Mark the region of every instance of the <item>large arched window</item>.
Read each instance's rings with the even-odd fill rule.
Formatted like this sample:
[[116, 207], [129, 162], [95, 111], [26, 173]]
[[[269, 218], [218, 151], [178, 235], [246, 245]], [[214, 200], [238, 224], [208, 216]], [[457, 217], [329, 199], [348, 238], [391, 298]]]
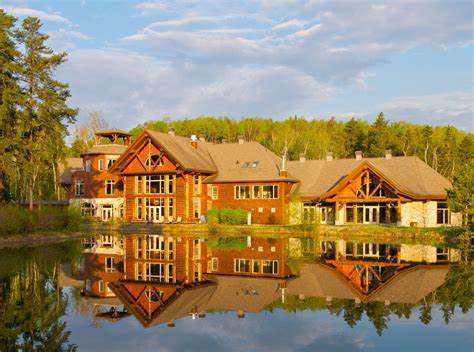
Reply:
[[145, 164], [147, 167], [152, 166], [156, 166], [154, 165], [160, 166], [164, 165], [163, 159], [160, 155], [154, 154], [147, 159]]

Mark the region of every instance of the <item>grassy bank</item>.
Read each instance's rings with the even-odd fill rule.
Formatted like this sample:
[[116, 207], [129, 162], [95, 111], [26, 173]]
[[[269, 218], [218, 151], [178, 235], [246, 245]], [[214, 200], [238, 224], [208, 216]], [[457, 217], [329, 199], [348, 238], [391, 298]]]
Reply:
[[80, 231], [83, 227], [83, 219], [78, 209], [65, 207], [52, 207], [44, 206], [40, 209], [36, 208], [32, 210], [11, 205], [4, 205], [0, 207], [0, 238], [15, 236], [23, 236], [35, 234], [41, 234], [46, 235], [50, 233], [69, 233], [75, 231]]

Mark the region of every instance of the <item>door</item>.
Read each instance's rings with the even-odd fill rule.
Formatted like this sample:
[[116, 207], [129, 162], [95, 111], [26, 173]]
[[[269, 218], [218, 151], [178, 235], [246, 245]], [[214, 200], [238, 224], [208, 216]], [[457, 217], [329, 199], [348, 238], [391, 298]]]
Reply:
[[378, 206], [365, 206], [364, 211], [364, 224], [378, 224]]
[[149, 220], [153, 222], [159, 222], [159, 207], [155, 206], [150, 206], [149, 209]]
[[102, 208], [102, 221], [108, 221], [113, 218], [113, 209], [112, 205], [103, 205]]

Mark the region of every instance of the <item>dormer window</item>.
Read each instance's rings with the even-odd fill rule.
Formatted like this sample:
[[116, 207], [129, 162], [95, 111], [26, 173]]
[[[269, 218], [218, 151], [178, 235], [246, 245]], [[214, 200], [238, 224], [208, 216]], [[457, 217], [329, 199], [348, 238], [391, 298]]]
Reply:
[[245, 162], [242, 164], [242, 168], [249, 168], [250, 164], [250, 162]]
[[160, 156], [156, 154], [153, 154], [147, 159], [145, 164], [147, 167], [152, 166], [160, 166], [164, 165], [163, 158]]
[[257, 161], [253, 161], [250, 166], [252, 168], [256, 168], [258, 166], [259, 162]]
[[258, 166], [259, 162], [260, 161], [253, 161], [251, 162], [247, 161], [242, 164], [242, 168], [256, 168]]

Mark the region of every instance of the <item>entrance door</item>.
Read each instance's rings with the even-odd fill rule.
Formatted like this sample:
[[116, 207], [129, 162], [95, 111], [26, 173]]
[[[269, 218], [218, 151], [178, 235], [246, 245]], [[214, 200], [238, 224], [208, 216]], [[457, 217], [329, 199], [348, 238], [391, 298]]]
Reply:
[[160, 212], [159, 211], [159, 207], [157, 206], [149, 206], [149, 220], [153, 222], [159, 222], [159, 216]]
[[102, 211], [101, 215], [102, 217], [102, 221], [108, 221], [113, 218], [113, 206], [111, 205], [103, 205], [102, 207]]
[[364, 223], [367, 224], [378, 224], [378, 206], [365, 206], [364, 209]]

